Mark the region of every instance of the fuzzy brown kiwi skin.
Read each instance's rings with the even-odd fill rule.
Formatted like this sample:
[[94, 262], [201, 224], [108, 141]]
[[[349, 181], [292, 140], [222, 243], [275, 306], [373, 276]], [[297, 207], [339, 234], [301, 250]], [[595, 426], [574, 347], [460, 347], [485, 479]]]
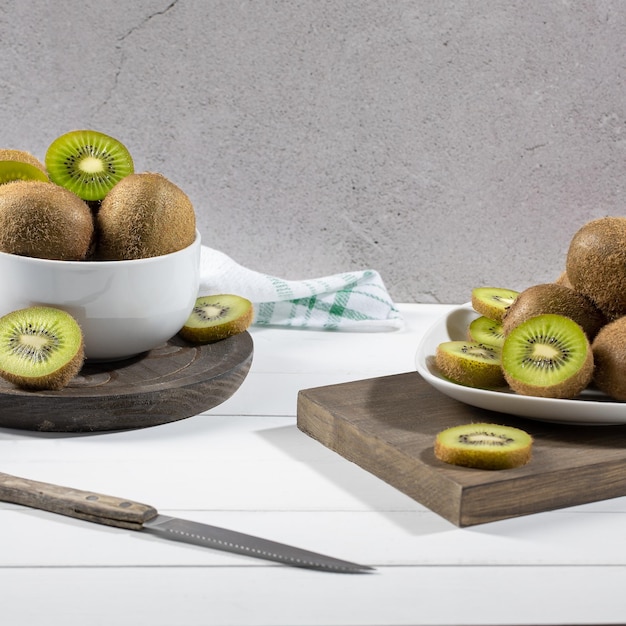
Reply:
[[216, 342], [244, 332], [249, 328], [253, 320], [255, 310], [251, 307], [246, 313], [238, 318], [225, 323], [218, 326], [199, 328], [185, 326], [179, 330], [179, 334], [182, 338], [192, 343], [203, 344]]
[[597, 335], [592, 344], [595, 366], [593, 380], [596, 387], [615, 400], [626, 401], [626, 317], [621, 317], [604, 326]]
[[550, 283], [534, 285], [522, 291], [504, 314], [502, 325], [505, 336], [519, 324], [535, 316], [548, 313], [563, 315], [572, 319], [582, 327], [590, 342], [607, 322], [606, 317], [590, 299], [585, 296], [562, 284]]
[[92, 212], [83, 200], [71, 192], [55, 184], [41, 181], [19, 181], [3, 184], [0, 188], [0, 251], [23, 256], [59, 260], [84, 260], [89, 252], [94, 236], [94, 222]]
[[569, 245], [566, 260], [566, 273], [574, 289], [591, 299], [610, 321], [626, 314], [626, 264], [626, 217], [605, 217], [586, 223], [576, 232]]
[[148, 172], [129, 174], [115, 185], [102, 201], [96, 214], [96, 227], [98, 239], [97, 257], [102, 260], [124, 260], [154, 257], [178, 251], [192, 244], [196, 235], [196, 224], [194, 207], [186, 194], [177, 186], [161, 174]]
[[0, 149], [0, 161], [11, 161], [24, 162], [37, 168], [47, 175], [47, 171], [45, 166], [37, 157], [26, 151], [15, 149], [8, 149]]

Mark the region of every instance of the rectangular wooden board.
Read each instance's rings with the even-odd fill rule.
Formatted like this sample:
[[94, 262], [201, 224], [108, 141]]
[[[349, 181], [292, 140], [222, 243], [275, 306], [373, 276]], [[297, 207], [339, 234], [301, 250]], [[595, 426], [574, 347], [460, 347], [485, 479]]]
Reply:
[[[447, 397], [424, 381], [418, 373], [412, 372], [302, 390], [298, 393], [297, 424], [300, 430], [350, 461], [355, 463], [458, 526], [468, 526], [622, 496], [626, 494], [626, 426], [595, 426], [554, 424], [516, 417], [472, 407]], [[433, 447], [436, 434], [445, 428], [471, 422], [485, 422], [505, 424], [522, 428], [534, 436], [533, 457], [527, 465], [516, 469], [489, 471], [454, 466], [441, 462], [434, 456]]]

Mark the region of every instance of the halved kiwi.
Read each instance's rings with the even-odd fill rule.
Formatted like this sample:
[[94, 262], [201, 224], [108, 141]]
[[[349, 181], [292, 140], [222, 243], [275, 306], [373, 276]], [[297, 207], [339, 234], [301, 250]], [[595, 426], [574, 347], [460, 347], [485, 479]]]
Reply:
[[451, 464], [480, 469], [493, 470], [510, 469], [524, 465], [531, 459], [533, 437], [523, 430], [513, 427], [487, 423], [473, 423], [453, 427], [443, 430], [436, 436], [434, 449], [435, 455], [439, 460]]
[[184, 339], [196, 343], [209, 343], [221, 340], [245, 331], [252, 323], [254, 312], [252, 303], [247, 299], [235, 294], [214, 295], [202, 296], [197, 299], [191, 314], [187, 321], [179, 333]]
[[45, 164], [51, 181], [70, 190], [84, 200], [91, 201], [101, 201], [115, 184], [134, 171], [133, 160], [129, 151], [120, 141], [106, 134], [93, 130], [75, 130], [59, 136], [48, 147], [45, 157]]
[[44, 164], [31, 154], [25, 151], [13, 149], [0, 149], [0, 184], [20, 180], [36, 180], [48, 182], [49, 180]]
[[501, 369], [500, 360], [500, 348], [470, 341], [447, 341], [440, 343], [437, 347], [435, 357], [435, 364], [442, 375], [454, 382], [463, 385], [478, 388], [491, 388], [503, 386], [505, 383]]
[[93, 215], [86, 203], [69, 190], [49, 182], [21, 180], [0, 185], [0, 250], [12, 254], [40, 258], [63, 260], [84, 260], [88, 254], [94, 235]]
[[19, 387], [27, 389], [60, 389], [66, 386], [81, 369], [84, 359], [83, 335], [80, 326], [68, 312], [52, 307], [34, 306], [15, 311], [0, 318], [0, 376]]
[[490, 319], [484, 316], [480, 316], [469, 323], [467, 333], [468, 339], [473, 342], [490, 345], [501, 348], [504, 341], [504, 336], [502, 323]]
[[495, 321], [501, 322], [505, 313], [508, 308], [519, 294], [519, 292], [514, 290], [497, 287], [477, 287], [472, 290], [471, 299], [472, 306], [479, 314]]
[[553, 398], [574, 398], [591, 382], [594, 366], [592, 351], [587, 337], [582, 327], [569, 318], [561, 315], [551, 314], [544, 314], [530, 318], [512, 329], [506, 337], [502, 350], [502, 367], [506, 381], [513, 390], [523, 395]]

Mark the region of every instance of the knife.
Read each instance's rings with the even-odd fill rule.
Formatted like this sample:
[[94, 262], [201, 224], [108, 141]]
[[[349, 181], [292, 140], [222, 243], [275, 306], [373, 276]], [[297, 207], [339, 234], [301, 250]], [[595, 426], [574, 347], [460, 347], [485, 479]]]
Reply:
[[372, 567], [358, 564], [254, 536], [227, 529], [159, 514], [152, 506], [133, 501], [97, 493], [41, 482], [0, 473], [0, 500], [26, 506], [105, 525], [155, 534], [173, 540], [282, 563], [292, 566], [341, 573], [361, 573], [373, 571]]

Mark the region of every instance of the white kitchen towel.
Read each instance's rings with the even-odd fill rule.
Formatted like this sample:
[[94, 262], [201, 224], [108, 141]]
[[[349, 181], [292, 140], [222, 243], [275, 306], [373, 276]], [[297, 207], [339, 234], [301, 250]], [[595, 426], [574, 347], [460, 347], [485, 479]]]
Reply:
[[249, 269], [240, 265], [224, 253], [203, 245], [201, 249], [200, 280], [199, 295], [227, 293], [240, 295], [250, 300], [255, 306], [255, 325], [275, 325], [314, 329], [370, 331], [385, 331], [403, 328], [404, 321], [389, 295], [378, 272], [371, 270], [354, 271], [305, 280], [286, 280]]

